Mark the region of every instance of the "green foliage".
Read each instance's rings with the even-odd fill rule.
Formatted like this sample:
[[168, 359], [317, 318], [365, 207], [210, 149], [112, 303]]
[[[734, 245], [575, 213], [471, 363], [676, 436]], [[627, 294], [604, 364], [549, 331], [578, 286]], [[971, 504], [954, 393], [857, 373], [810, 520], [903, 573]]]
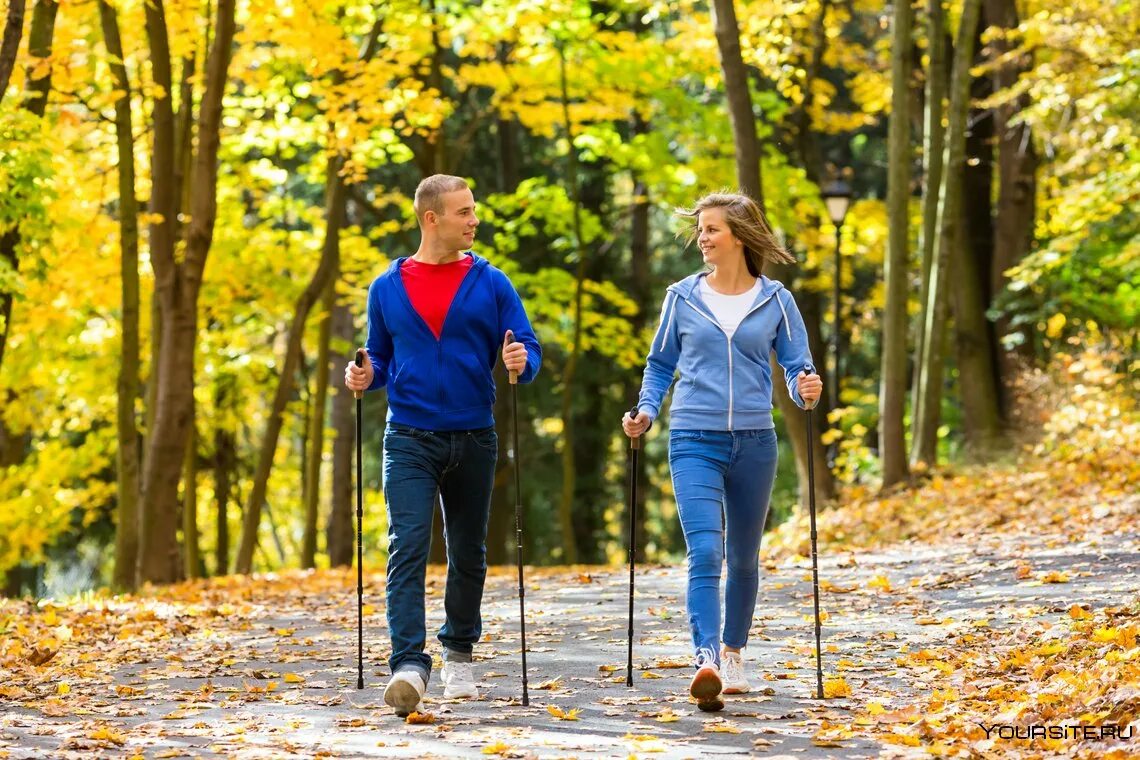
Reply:
[[[51, 224], [48, 211], [53, 192], [51, 182], [53, 172], [51, 147], [41, 119], [23, 109], [0, 105], [0, 237], [13, 233], [19, 237], [15, 252], [23, 271], [43, 276], [43, 260], [41, 248], [51, 235]], [[14, 270], [4, 258], [0, 257], [0, 292], [22, 293], [20, 272]]]

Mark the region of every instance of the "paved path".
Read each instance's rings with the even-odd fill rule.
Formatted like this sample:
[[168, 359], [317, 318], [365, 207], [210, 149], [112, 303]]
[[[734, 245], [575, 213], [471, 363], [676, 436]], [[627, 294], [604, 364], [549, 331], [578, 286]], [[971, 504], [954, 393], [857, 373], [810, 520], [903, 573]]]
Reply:
[[[888, 552], [823, 557], [825, 673], [843, 676], [853, 693], [849, 698], [815, 701], [810, 568], [806, 563], [768, 563], [762, 570], [760, 598], [747, 656], [756, 692], [730, 700], [723, 713], [702, 714], [686, 698], [690, 653], [684, 604], [684, 568], [648, 567], [638, 570], [634, 688], [625, 687], [627, 572], [593, 568], [555, 573], [527, 568], [530, 707], [522, 708], [515, 569], [496, 569], [489, 580], [485, 608], [485, 641], [477, 650], [476, 672], [484, 686], [479, 701], [448, 703], [433, 680], [426, 703], [435, 724], [408, 726], [383, 705], [381, 688], [387, 676], [381, 576], [371, 578], [366, 634], [366, 690], [355, 690], [355, 573], [271, 576], [252, 588], [222, 579], [202, 588], [197, 601], [150, 605], [135, 614], [131, 639], [85, 642], [66, 697], [48, 680], [30, 687], [41, 699], [0, 704], [0, 756], [14, 757], [351, 757], [676, 758], [769, 756], [799, 758], [901, 756], [909, 750], [855, 737], [827, 747], [812, 742], [821, 725], [850, 722], [869, 699], [923, 690], [922, 678], [895, 663], [900, 652], [946, 642], [947, 632], [973, 626], [999, 633], [1029, 616], [1060, 618], [1074, 601], [1104, 604], [1135, 598], [1139, 559], [1137, 535], [1107, 536], [1076, 542], [1061, 536], [996, 537], [951, 547], [899, 546]], [[428, 631], [441, 624], [441, 577], [432, 575]], [[146, 637], [148, 615], [162, 619], [180, 635]], [[1069, 582], [1053, 584], [1033, 580], [1052, 570], [1066, 571]], [[549, 710], [581, 710], [574, 721], [557, 719]]]

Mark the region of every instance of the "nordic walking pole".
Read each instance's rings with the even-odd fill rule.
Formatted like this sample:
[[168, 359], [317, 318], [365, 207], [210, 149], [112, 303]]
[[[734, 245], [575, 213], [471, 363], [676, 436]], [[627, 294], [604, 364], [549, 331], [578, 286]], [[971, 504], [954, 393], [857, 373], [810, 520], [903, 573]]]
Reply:
[[[364, 689], [362, 649], [363, 651], [363, 619], [362, 615], [363, 599], [362, 546], [362, 521], [363, 517], [362, 478], [362, 391], [353, 391], [356, 402], [356, 479], [357, 501], [356, 517], [357, 529], [357, 567], [358, 669], [357, 689]], [[356, 367], [363, 367], [364, 352], [362, 349], [358, 349], [355, 358]]]
[[[517, 371], [509, 371], [512, 399], [512, 445], [515, 485], [516, 542], [518, 575], [518, 592], [520, 608], [522, 677], [523, 694], [522, 699], [523, 706], [529, 706], [526, 655], [526, 626], [524, 577], [523, 573], [521, 480], [519, 462], [517, 383]], [[507, 331], [506, 338], [508, 345], [514, 342], [513, 331]]]
[[[630, 467], [629, 554], [629, 607], [627, 636], [628, 640], [627, 671], [626, 686], [632, 688], [634, 617], [635, 571], [635, 554], [637, 503], [637, 487], [638, 457], [640, 446], [640, 436], [630, 437], [631, 463]], [[636, 405], [630, 411], [631, 419], [635, 419], [640, 411]]]
[[821, 653], [821, 628], [820, 617], [817, 548], [816, 510], [814, 478], [813, 439], [813, 419], [812, 410], [815, 405], [815, 401], [806, 410], [807, 458], [809, 485], [809, 505], [814, 607], [817, 690], [817, 699], [824, 699]]

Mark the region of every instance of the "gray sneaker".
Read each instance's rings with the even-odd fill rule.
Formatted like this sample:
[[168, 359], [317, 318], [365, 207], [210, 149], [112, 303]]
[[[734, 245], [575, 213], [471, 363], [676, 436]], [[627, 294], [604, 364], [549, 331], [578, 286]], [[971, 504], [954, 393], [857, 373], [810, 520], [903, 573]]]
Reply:
[[395, 709], [396, 716], [405, 717], [410, 713], [422, 710], [422, 698], [427, 686], [417, 670], [402, 670], [393, 674], [384, 691], [384, 702]]

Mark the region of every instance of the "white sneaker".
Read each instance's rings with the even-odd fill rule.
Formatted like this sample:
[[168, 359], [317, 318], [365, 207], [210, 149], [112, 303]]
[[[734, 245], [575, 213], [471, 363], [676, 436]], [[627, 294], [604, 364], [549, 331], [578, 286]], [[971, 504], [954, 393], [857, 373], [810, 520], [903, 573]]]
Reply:
[[478, 691], [473, 677], [472, 662], [455, 662], [445, 661], [441, 673], [441, 681], [444, 686], [444, 697], [449, 699], [462, 698], [478, 698]]
[[722, 692], [722, 682], [715, 659], [713, 651], [707, 648], [701, 648], [697, 654], [697, 670], [690, 684], [690, 696], [697, 701], [698, 708], [703, 711], [710, 712], [722, 710], [725, 704], [720, 696]]
[[419, 673], [413, 670], [400, 670], [391, 677], [384, 691], [384, 702], [394, 708], [397, 716], [405, 717], [412, 712], [420, 711], [422, 707], [422, 698], [427, 686]]
[[746, 677], [742, 653], [726, 651], [721, 660], [721, 674], [723, 682], [723, 694], [740, 694], [750, 692], [751, 686]]

